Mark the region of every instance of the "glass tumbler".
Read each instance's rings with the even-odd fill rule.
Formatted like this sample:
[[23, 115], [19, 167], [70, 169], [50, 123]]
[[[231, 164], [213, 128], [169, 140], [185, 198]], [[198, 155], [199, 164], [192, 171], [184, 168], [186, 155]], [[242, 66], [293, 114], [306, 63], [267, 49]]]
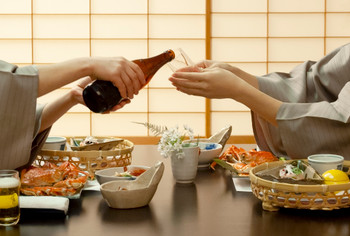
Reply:
[[19, 196], [20, 186], [19, 173], [15, 170], [0, 170], [0, 226], [9, 226], [17, 224], [19, 220], [20, 216]]

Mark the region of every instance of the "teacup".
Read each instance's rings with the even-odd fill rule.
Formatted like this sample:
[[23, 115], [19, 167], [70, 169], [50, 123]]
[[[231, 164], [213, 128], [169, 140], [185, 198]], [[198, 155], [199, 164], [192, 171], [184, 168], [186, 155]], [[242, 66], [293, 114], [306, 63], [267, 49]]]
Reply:
[[48, 137], [45, 142], [42, 149], [53, 150], [61, 150], [61, 151], [65, 150], [66, 140], [66, 138], [64, 137], [59, 137], [57, 136], [55, 137], [51, 136], [53, 137]]
[[334, 154], [315, 154], [309, 156], [308, 159], [309, 164], [321, 175], [326, 171], [328, 170], [335, 169], [341, 170], [343, 169], [343, 165], [344, 159], [342, 156]]

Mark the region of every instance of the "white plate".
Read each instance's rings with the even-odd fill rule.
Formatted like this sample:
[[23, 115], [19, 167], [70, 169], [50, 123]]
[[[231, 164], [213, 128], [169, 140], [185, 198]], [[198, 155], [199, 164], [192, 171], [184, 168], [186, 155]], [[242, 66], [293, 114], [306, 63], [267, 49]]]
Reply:
[[252, 192], [250, 184], [250, 180], [249, 177], [232, 176], [232, 178], [236, 191], [241, 192]]

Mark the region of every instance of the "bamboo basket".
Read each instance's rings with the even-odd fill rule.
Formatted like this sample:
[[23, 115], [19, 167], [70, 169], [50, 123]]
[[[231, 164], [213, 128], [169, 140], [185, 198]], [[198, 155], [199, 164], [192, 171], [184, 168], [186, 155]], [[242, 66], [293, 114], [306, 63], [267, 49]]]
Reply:
[[[264, 210], [271, 211], [278, 211], [281, 207], [288, 208], [319, 210], [333, 210], [343, 208], [348, 208], [350, 205], [350, 183], [331, 185], [319, 184], [321, 185], [305, 185], [281, 183], [269, 181], [256, 176], [255, 173], [265, 169], [277, 167], [284, 164], [286, 162], [281, 161], [277, 162], [264, 163], [252, 169], [249, 174], [253, 194], [262, 201], [262, 206]], [[350, 166], [350, 161], [344, 161], [344, 166]]]
[[[131, 164], [132, 157], [132, 153], [134, 145], [131, 141], [123, 139], [123, 141], [115, 145], [112, 149], [108, 150], [102, 150], [80, 151], [70, 151], [48, 150], [42, 149], [37, 156], [33, 164], [37, 166], [43, 166], [46, 162], [50, 162], [59, 165], [64, 162], [68, 161], [76, 166], [79, 170], [83, 171], [87, 171], [91, 174], [94, 174], [97, 170], [114, 167], [123, 167]], [[67, 137], [67, 140], [71, 139]]]

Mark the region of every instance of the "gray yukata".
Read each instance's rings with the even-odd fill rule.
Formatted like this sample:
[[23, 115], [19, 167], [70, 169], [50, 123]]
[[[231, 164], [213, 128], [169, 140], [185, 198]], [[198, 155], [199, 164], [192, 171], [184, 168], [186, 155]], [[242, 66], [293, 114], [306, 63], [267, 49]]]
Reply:
[[19, 67], [0, 60], [0, 169], [15, 169], [25, 167], [31, 164], [35, 158], [37, 152], [41, 147], [46, 139], [50, 129], [48, 129], [38, 134], [40, 127], [41, 116], [44, 106], [37, 104], [36, 102], [38, 90], [38, 74], [37, 69], [33, 66]]
[[276, 116], [278, 127], [273, 126], [252, 112], [253, 127], [255, 138], [260, 149], [270, 151], [278, 156], [284, 156], [294, 159], [307, 158], [308, 155], [322, 153], [330, 153], [342, 155], [345, 159], [350, 160], [350, 43], [333, 51], [316, 62], [308, 61], [296, 67], [289, 73], [273, 73], [263, 76], [258, 77], [259, 89], [263, 92], [283, 102]]

